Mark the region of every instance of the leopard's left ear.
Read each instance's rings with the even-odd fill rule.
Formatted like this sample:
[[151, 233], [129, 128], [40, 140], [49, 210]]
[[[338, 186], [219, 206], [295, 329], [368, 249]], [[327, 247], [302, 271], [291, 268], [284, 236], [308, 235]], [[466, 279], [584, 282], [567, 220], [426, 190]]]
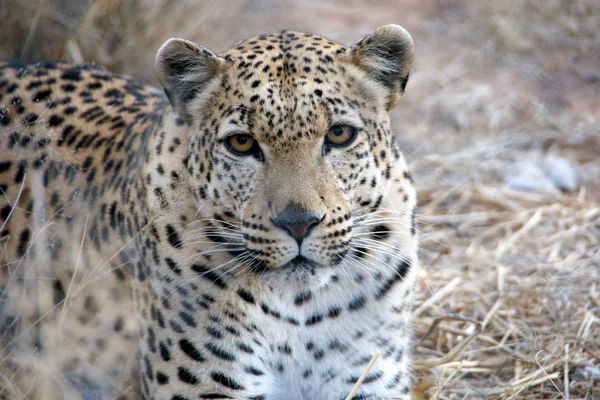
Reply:
[[411, 35], [399, 25], [390, 24], [378, 28], [366, 36], [349, 49], [347, 53], [350, 57], [351, 61], [373, 79], [388, 89], [387, 108], [389, 111], [395, 104], [404, 91], [409, 77], [409, 73], [414, 57], [414, 47]]

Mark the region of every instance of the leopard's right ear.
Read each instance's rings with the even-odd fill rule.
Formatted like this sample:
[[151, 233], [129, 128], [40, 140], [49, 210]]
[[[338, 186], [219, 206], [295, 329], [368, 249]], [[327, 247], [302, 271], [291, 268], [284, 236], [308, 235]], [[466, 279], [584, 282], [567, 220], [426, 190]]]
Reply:
[[351, 62], [367, 74], [367, 76], [379, 83], [387, 96], [387, 107], [388, 111], [392, 108], [403, 93], [407, 83], [414, 56], [414, 45], [411, 35], [399, 25], [389, 24], [380, 27], [366, 36], [348, 50]]
[[204, 48], [192, 42], [183, 39], [173, 38], [165, 42], [158, 51], [155, 60], [155, 73], [175, 111], [185, 120], [189, 122], [191, 118], [188, 105], [208, 87], [225, 67], [226, 61]]

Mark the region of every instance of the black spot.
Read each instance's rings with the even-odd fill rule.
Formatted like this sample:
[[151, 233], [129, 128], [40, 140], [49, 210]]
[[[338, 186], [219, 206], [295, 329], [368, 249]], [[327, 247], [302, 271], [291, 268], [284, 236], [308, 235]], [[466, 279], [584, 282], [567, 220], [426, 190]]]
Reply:
[[370, 233], [373, 238], [379, 240], [383, 240], [389, 237], [390, 233], [389, 229], [386, 225], [382, 224], [377, 224], [379, 225], [374, 226]]
[[37, 114], [31, 113], [24, 117], [22, 121], [23, 125], [27, 125], [35, 123], [38, 119], [39, 117]]
[[12, 93], [20, 86], [16, 83], [12, 83], [6, 87], [6, 93]]
[[360, 247], [356, 247], [355, 251], [355, 255], [360, 259], [362, 259], [366, 258], [369, 253], [369, 251], [367, 248], [358, 246]]
[[385, 385], [386, 388], [391, 389], [396, 387], [402, 376], [402, 374], [403, 373], [399, 372]]
[[149, 379], [147, 380], [152, 381], [154, 380], [154, 376], [152, 366], [150, 362], [148, 355], [144, 356], [145, 372], [145, 376]]
[[322, 90], [318, 89], [317, 88], [314, 92], [317, 96], [321, 97], [323, 93]]
[[208, 334], [217, 339], [222, 339], [223, 337], [223, 335], [221, 331], [217, 328], [214, 326], [210, 325], [205, 328]]
[[12, 123], [12, 119], [7, 115], [0, 112], [0, 124], [4, 126], [7, 126], [11, 124]]
[[38, 158], [34, 160], [33, 165], [33, 166], [35, 169], [39, 169], [46, 161], [48, 159], [48, 155], [46, 154], [41, 154]]
[[116, 332], [121, 332], [124, 326], [124, 321], [122, 317], [118, 317], [115, 321], [113, 328], [113, 330]]
[[211, 353], [217, 357], [227, 361], [235, 361], [235, 356], [231, 353], [227, 352], [217, 345], [211, 342], [207, 342], [204, 347], [209, 350]]
[[102, 83], [100, 82], [92, 82], [87, 85], [88, 89], [89, 89], [93, 90], [98, 89], [102, 87]]
[[291, 355], [292, 351], [292, 350], [288, 344], [286, 342], [285, 344], [278, 346], [278, 351], [283, 354], [290, 355]]
[[253, 354], [254, 352], [254, 350], [249, 346], [241, 342], [237, 342], [236, 345], [238, 348], [239, 349], [244, 352], [249, 354]]
[[[363, 384], [368, 384], [375, 381], [379, 379], [383, 376], [383, 373], [380, 371], [369, 374], [369, 375], [366, 376], [363, 382]], [[350, 384], [355, 384], [358, 380], [361, 377], [357, 376], [351, 376], [346, 382]]]
[[182, 322], [186, 323], [189, 326], [194, 328], [197, 326], [196, 322], [194, 318], [191, 314], [181, 311], [179, 313], [180, 318], [184, 321]]
[[161, 342], [159, 346], [160, 355], [164, 361], [169, 361], [171, 358], [171, 354], [167, 346], [162, 342]]
[[104, 95], [109, 98], [111, 97], [116, 98], [120, 98], [124, 97], [123, 93], [120, 90], [116, 89], [110, 89], [106, 91]]
[[168, 383], [169, 381], [169, 377], [165, 374], [159, 371], [156, 374], [156, 379], [158, 384], [160, 385], [164, 385]]
[[49, 89], [45, 89], [47, 90], [41, 90], [35, 93], [32, 98], [32, 101], [36, 102], [46, 100], [52, 95], [52, 91]]
[[300, 306], [306, 302], [310, 301], [312, 297], [312, 292], [308, 291], [304, 291], [297, 294], [294, 300], [294, 302], [296, 306]]
[[342, 310], [340, 307], [334, 306], [335, 307], [331, 307], [328, 312], [327, 315], [329, 318], [334, 318], [338, 317]]
[[260, 376], [264, 375], [264, 372], [252, 366], [246, 366], [244, 369], [244, 371], [251, 374], [256, 376]]
[[348, 309], [351, 311], [355, 311], [361, 309], [366, 303], [366, 298], [364, 295], [360, 295], [355, 297], [350, 301], [348, 305]]
[[314, 359], [318, 361], [324, 357], [325, 353], [322, 349], [318, 349], [320, 350], [315, 351], [313, 357], [314, 355]]
[[223, 289], [227, 288], [226, 282], [216, 273], [198, 264], [193, 264], [191, 267], [192, 270], [199, 274], [203, 278], [208, 280], [218, 287]]
[[77, 108], [73, 106], [69, 106], [64, 109], [63, 112], [66, 115], [71, 115], [77, 111]]
[[82, 169], [85, 171], [93, 164], [94, 158], [90, 156], [86, 158], [86, 159], [82, 165]]
[[183, 243], [181, 238], [179, 234], [175, 228], [170, 224], [169, 223], [166, 227], [167, 238], [171, 246], [175, 248], [179, 249], [183, 247]]
[[378, 209], [381, 204], [383, 199], [383, 195], [380, 195], [375, 202], [372, 207], [373, 210]]
[[197, 376], [187, 369], [183, 367], [179, 366], [181, 367], [178, 367], [178, 374], [179, 380], [183, 382], [188, 384], [195, 385], [199, 383]]
[[305, 321], [305, 325], [308, 326], [314, 325], [322, 321], [323, 320], [323, 316], [320, 314], [315, 314], [311, 316]]
[[0, 162], [0, 173], [4, 172], [10, 169], [10, 167], [12, 164], [12, 162], [11, 161], [7, 161], [5, 162]]
[[66, 293], [63, 286], [61, 281], [58, 279], [54, 282], [53, 287], [53, 300], [55, 305], [59, 304], [60, 303], [65, 299], [66, 295]]
[[391, 290], [394, 285], [400, 281], [402, 281], [404, 277], [411, 267], [411, 260], [402, 260], [398, 265], [394, 274], [391, 278], [387, 279], [381, 287], [380, 287], [375, 295], [375, 299], [379, 300], [381, 298], [387, 294]]
[[149, 349], [152, 353], [156, 353], [156, 337], [154, 331], [151, 327], [148, 327], [148, 329], [147, 344]]
[[61, 79], [75, 81], [79, 81], [83, 78], [81, 78], [80, 70], [74, 68], [72, 69], [65, 70], [61, 76]]
[[195, 361], [199, 362], [203, 362], [207, 360], [204, 357], [199, 351], [191, 342], [186, 339], [183, 339], [179, 341], [179, 343], [180, 349], [188, 356]]
[[10, 215], [12, 208], [12, 206], [10, 205], [6, 205], [5, 208], [4, 206], [0, 212], [0, 218], [4, 220], [7, 220], [9, 215]]
[[168, 257], [164, 259], [170, 269], [177, 275], [181, 275], [181, 270], [178, 264], [172, 259]]
[[61, 89], [66, 92], [72, 92], [76, 90], [76, 86], [72, 84], [68, 83], [69, 84], [65, 84], [61, 85]]
[[24, 256], [27, 250], [28, 245], [30, 237], [30, 232], [28, 228], [25, 228], [21, 233], [17, 250], [17, 257], [21, 257]]
[[[229, 399], [233, 400], [236, 398], [225, 395], [217, 393], [201, 393], [199, 396], [200, 399]], [[256, 397], [250, 397], [249, 400], [265, 400], [261, 397], [260, 399]]]
[[48, 126], [51, 127], [56, 127], [60, 125], [64, 120], [64, 118], [58, 115], [53, 115], [49, 118], [48, 122]]
[[238, 295], [245, 301], [252, 304], [255, 304], [255, 300], [253, 294], [248, 291], [242, 288], [239, 288], [237, 292]]
[[221, 372], [216, 371], [211, 373], [211, 377], [215, 382], [219, 383], [224, 386], [233, 390], [241, 390], [245, 389], [244, 387], [231, 377]]

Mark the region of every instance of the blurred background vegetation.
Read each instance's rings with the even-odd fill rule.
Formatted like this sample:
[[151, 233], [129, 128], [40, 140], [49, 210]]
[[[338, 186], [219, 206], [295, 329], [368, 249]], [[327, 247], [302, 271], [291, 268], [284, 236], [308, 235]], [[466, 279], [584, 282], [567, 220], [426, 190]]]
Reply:
[[249, 36], [284, 28], [315, 32], [348, 45], [381, 24], [396, 23], [405, 26], [415, 38], [417, 60], [405, 97], [392, 113], [392, 123], [417, 179], [423, 244], [421, 256], [425, 269], [416, 315], [417, 342], [416, 367], [420, 376], [414, 398], [542, 398], [600, 398], [600, 35], [600, 2], [596, 0], [395, 0], [303, 0], [178, 0], [0, 0], [0, 59], [64, 59], [79, 63], [94, 63], [154, 85], [153, 61], [157, 48], [170, 37], [185, 37], [217, 52]]

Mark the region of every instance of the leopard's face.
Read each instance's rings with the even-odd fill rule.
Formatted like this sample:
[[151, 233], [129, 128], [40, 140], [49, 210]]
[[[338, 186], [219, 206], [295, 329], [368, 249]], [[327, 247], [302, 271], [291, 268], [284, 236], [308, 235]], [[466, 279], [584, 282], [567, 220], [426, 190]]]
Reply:
[[[394, 187], [390, 174], [399, 156], [390, 134], [388, 112], [404, 88], [412, 58], [412, 43], [407, 33], [396, 27], [376, 31], [353, 47], [347, 48], [317, 36], [289, 32], [250, 39], [218, 57], [188, 42], [167, 43], [157, 57], [159, 75], [173, 104], [183, 118], [192, 126], [187, 165], [193, 192], [198, 208], [197, 218], [208, 221], [212, 239], [228, 247], [230, 255], [238, 260], [230, 265], [261, 273], [300, 277], [313, 276], [329, 276], [353, 248], [353, 235], [367, 230], [361, 223], [365, 215], [376, 212]], [[179, 71], [187, 77], [170, 84], [169, 78]], [[200, 67], [192, 62], [194, 57], [204, 62]], [[187, 90], [182, 87], [191, 82], [196, 83]]]

